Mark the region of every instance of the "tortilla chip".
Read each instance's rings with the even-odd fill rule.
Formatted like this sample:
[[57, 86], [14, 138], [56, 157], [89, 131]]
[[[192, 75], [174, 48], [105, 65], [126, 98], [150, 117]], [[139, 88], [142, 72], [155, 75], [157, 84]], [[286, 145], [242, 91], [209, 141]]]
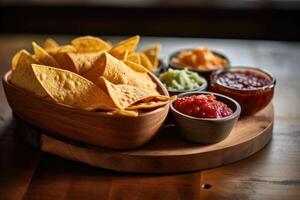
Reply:
[[126, 60], [132, 62], [133, 62], [137, 64], [141, 64], [141, 62], [139, 54], [135, 53], [131, 53], [130, 56], [129, 54]]
[[123, 61], [127, 59], [129, 52], [127, 49], [126, 51], [125, 51], [120, 54], [116, 54], [114, 57], [118, 59]]
[[68, 70], [81, 75], [82, 74], [88, 71], [94, 66], [96, 61], [101, 57], [102, 53], [103, 52], [97, 52], [93, 53], [59, 53], [54, 57], [56, 57], [59, 64], [60, 64], [61, 68]]
[[163, 106], [169, 103], [169, 101], [152, 101], [148, 102], [144, 102], [138, 103], [134, 105], [129, 106], [127, 109], [130, 110], [145, 109], [155, 108]]
[[154, 68], [147, 56], [143, 53], [139, 53], [140, 58], [141, 62], [141, 66], [142, 65], [146, 68], [153, 71], [154, 69]]
[[18, 58], [15, 64], [15, 68], [12, 74], [11, 80], [12, 84], [31, 92], [35, 94], [36, 96], [43, 97], [47, 96], [47, 93], [36, 78], [33, 71], [30, 65], [38, 62], [33, 58], [33, 56], [29, 54], [26, 50], [23, 50], [19, 52], [18, 57]]
[[55, 40], [51, 38], [47, 38], [45, 42], [44, 43], [44, 49], [48, 52], [49, 52], [54, 49], [58, 47], [59, 47], [59, 45]]
[[19, 51], [13, 56], [11, 63], [11, 66], [12, 70], [16, 70], [15, 69], [19, 61], [20, 56], [21, 54], [25, 54], [30, 55], [29, 52], [28, 52], [24, 49], [23, 49]]
[[123, 62], [115, 58], [108, 53], [104, 52], [101, 58], [97, 60], [94, 67], [86, 73], [82, 75], [93, 82], [97, 84], [98, 79], [102, 76], [112, 83], [117, 84], [123, 84], [130, 85], [144, 89], [151, 92], [152, 94], [157, 95], [158, 93], [156, 90], [156, 83], [153, 82], [148, 73], [144, 72], [137, 72], [129, 67]]
[[143, 52], [147, 57], [151, 63], [154, 68], [157, 68], [159, 63], [159, 54], [161, 46], [160, 44], [156, 44], [156, 45], [150, 47], [144, 50], [143, 51]]
[[[172, 102], [176, 99], [176, 96], [173, 96], [165, 100], [159, 100], [159, 98], [155, 100], [155, 98], [157, 98], [158, 97], [154, 97], [153, 96], [151, 101], [147, 101], [143, 100], [137, 103], [132, 105], [125, 109], [131, 110], [146, 109], [147, 109], [160, 107]], [[163, 97], [162, 95], [161, 97]]]
[[124, 53], [125, 51], [129, 51], [129, 53], [130, 53], [134, 52], [139, 42], [140, 36], [136, 35], [138, 36], [134, 36], [120, 42], [113, 47], [109, 52], [112, 55], [117, 58], [121, 57]]
[[34, 72], [35, 76], [43, 87], [54, 101], [61, 104], [70, 106], [76, 108], [87, 110], [103, 109], [104, 110], [112, 110], [116, 108], [113, 103], [106, 93], [101, 90], [94, 84], [81, 76], [69, 71], [52, 67], [41, 65], [32, 64], [32, 68]]
[[148, 69], [147, 69], [141, 65], [127, 60], [128, 61], [124, 61], [125, 64], [133, 70], [137, 72], [140, 72], [144, 73], [148, 72]]
[[113, 111], [107, 112], [107, 114], [114, 115], [122, 116], [137, 117], [139, 114], [137, 110], [117, 110]]
[[54, 56], [57, 54], [64, 53], [76, 53], [77, 51], [77, 50], [74, 46], [70, 45], [62, 45], [64, 46], [59, 46], [51, 49], [47, 52]]
[[78, 52], [82, 53], [87, 52], [92, 52], [105, 51], [109, 51], [111, 48], [111, 46], [107, 43], [101, 39], [97, 37], [89, 36], [84, 36], [73, 39], [72, 42], [71, 40], [72, 45], [76, 48]]
[[54, 67], [59, 67], [58, 63], [57, 62], [54, 58], [53, 56], [52, 56], [46, 51], [36, 43], [34, 42], [32, 42], [34, 52], [35, 56], [34, 54], [36, 60], [41, 64], [42, 64]]
[[121, 109], [125, 109], [126, 108], [132, 104], [148, 97], [151, 95], [148, 91], [144, 90], [144, 89], [133, 86], [121, 84], [114, 84], [110, 82], [103, 77], [99, 77], [98, 83], [101, 89], [107, 93], [113, 101], [117, 108]]

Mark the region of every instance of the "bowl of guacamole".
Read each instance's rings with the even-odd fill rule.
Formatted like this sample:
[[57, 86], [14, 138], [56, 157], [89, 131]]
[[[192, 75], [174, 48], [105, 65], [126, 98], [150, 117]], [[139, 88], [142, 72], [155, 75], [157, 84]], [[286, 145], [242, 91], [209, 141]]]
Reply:
[[170, 95], [176, 95], [184, 92], [197, 91], [201, 91], [205, 90], [207, 86], [207, 82], [205, 78], [201, 76], [197, 73], [191, 71], [187, 69], [175, 69], [169, 68], [164, 72], [159, 75], [160, 80], [164, 85], [168, 91]]

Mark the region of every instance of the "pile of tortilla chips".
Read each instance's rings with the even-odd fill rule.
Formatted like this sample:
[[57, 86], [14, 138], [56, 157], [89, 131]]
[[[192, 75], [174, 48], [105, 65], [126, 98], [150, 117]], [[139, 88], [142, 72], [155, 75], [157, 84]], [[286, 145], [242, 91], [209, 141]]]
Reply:
[[32, 43], [34, 53], [32, 56], [27, 50], [21, 50], [15, 54], [12, 60], [12, 73], [11, 82], [17, 86], [33, 93], [37, 96], [57, 103], [75, 108], [86, 110], [93, 110], [105, 112], [116, 115], [137, 116], [146, 109], [159, 107], [166, 104], [174, 99], [160, 94], [157, 90], [157, 85], [149, 75], [148, 70], [154, 70], [158, 64], [158, 58], [159, 46], [156, 45], [142, 52], [134, 52], [139, 42], [139, 36], [135, 36], [120, 42], [114, 46], [97, 37], [89, 36], [74, 38], [69, 45], [59, 45], [54, 39], [47, 39], [42, 47], [35, 42]]

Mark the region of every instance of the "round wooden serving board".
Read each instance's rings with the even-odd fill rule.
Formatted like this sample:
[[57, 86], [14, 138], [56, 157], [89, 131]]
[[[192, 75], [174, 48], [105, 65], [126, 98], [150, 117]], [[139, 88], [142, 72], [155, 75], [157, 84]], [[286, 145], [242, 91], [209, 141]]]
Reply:
[[15, 126], [17, 133], [21, 135], [24, 139], [34, 146], [39, 148], [43, 151], [68, 159], [85, 163], [93, 166], [120, 171], [129, 172], [158, 173], [164, 173], [183, 172], [207, 169], [220, 166], [243, 159], [255, 153], [261, 149], [271, 140], [272, 134], [274, 116], [272, 104], [269, 104], [266, 108], [255, 115], [248, 117], [241, 118], [235, 126], [228, 138], [218, 143], [209, 145], [203, 145], [186, 141], [178, 135], [176, 126], [172, 125], [164, 125], [155, 138], [142, 147], [130, 150], [112, 150], [89, 145], [63, 138], [58, 137], [50, 133], [47, 133], [28, 124], [15, 116]]

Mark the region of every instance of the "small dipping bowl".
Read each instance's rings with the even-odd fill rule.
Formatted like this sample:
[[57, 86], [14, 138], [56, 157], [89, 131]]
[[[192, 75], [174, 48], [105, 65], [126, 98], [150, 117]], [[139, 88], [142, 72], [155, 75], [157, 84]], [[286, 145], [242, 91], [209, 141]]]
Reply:
[[[198, 74], [195, 74], [202, 80], [202, 84], [198, 87], [193, 89], [183, 89], [171, 90], [166, 87], [166, 89], [167, 89], [170, 96], [177, 95], [182, 93], [191, 92], [203, 91], [207, 89], [208, 84], [207, 80], [202, 76]], [[167, 84], [162, 80], [160, 79], [160, 75], [168, 71], [168, 69], [164, 70], [158, 75], [158, 77], [163, 84]], [[177, 70], [184, 71], [184, 69], [175, 69]], [[192, 70], [186, 70], [189, 72], [195, 73], [191, 71]]]
[[[219, 69], [206, 70], [196, 69], [192, 67], [178, 65], [173, 63], [172, 60], [174, 57], [178, 57], [179, 53], [182, 51], [189, 51], [193, 49], [194, 48], [191, 48], [187, 49], [182, 49], [177, 51], [173, 53], [169, 56], [168, 65], [168, 67], [175, 69], [182, 69], [187, 68], [191, 71], [196, 72], [200, 75], [204, 77], [209, 80], [210, 76], [214, 71], [215, 71]], [[213, 50], [211, 50], [213, 54], [219, 57], [224, 59], [228, 63], [224, 66], [221, 66], [222, 70], [224, 68], [229, 68], [230, 66], [230, 60], [223, 54], [217, 51]]]
[[176, 124], [179, 128], [180, 134], [185, 138], [190, 141], [201, 143], [210, 144], [219, 142], [227, 138], [234, 126], [238, 119], [240, 115], [241, 109], [239, 104], [234, 100], [226, 96], [220, 94], [201, 91], [203, 92], [193, 92], [183, 93], [177, 96], [178, 98], [190, 96], [194, 95], [198, 95], [205, 94], [203, 95], [212, 94], [216, 97], [216, 100], [225, 103], [228, 107], [232, 109], [233, 113], [227, 117], [221, 118], [199, 118], [187, 115], [180, 112], [173, 106], [174, 102], [170, 105], [171, 113], [172, 111], [173, 118]]
[[[210, 90], [230, 97], [236, 100], [240, 105], [242, 110], [241, 115], [246, 116], [254, 114], [262, 109], [268, 105], [273, 98], [276, 81], [272, 74], [264, 70], [256, 68], [250, 67], [233, 67], [225, 69], [220, 69], [211, 74], [210, 81]], [[268, 83], [260, 87], [239, 89], [235, 87], [222, 84], [219, 80], [220, 76], [228, 72], [230, 73], [239, 72], [248, 72], [251, 74], [256, 75], [260, 77], [264, 77], [265, 79], [269, 80]]]

